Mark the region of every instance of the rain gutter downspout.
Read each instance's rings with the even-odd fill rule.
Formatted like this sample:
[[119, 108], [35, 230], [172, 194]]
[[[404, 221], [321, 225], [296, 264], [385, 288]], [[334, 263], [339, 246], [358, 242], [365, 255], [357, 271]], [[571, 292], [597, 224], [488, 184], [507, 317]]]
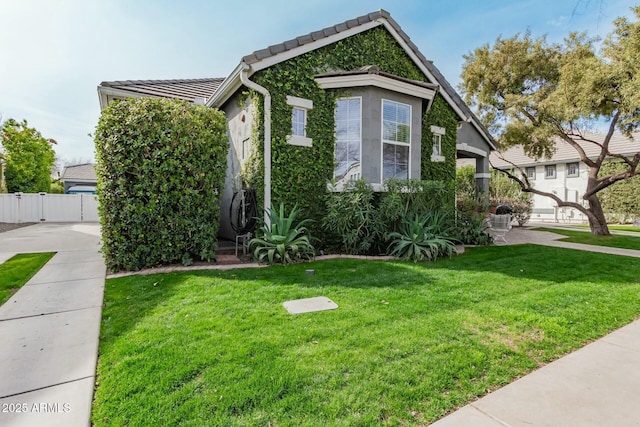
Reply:
[[271, 206], [271, 95], [267, 89], [250, 80], [248, 74], [250, 66], [243, 62], [240, 74], [242, 84], [251, 89], [255, 90], [264, 96], [264, 184], [264, 222], [266, 226], [270, 226], [270, 219], [268, 213]]

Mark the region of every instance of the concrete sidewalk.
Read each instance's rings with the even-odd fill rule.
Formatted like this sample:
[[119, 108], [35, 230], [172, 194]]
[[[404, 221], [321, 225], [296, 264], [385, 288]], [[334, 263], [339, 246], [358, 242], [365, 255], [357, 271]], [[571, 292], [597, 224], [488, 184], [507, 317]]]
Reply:
[[0, 308], [0, 414], [0, 426], [89, 426], [94, 386], [102, 303], [106, 270], [102, 257], [98, 252], [100, 239], [99, 224], [55, 224], [45, 223], [0, 233], [0, 261], [16, 253], [39, 252], [58, 252], [23, 288]]
[[[640, 426], [640, 406], [637, 401], [640, 390], [640, 319], [581, 349], [545, 366], [522, 378], [464, 407], [433, 424], [434, 427], [451, 427], [470, 426], [477, 427], [534, 426], [565, 427]], [[507, 234], [509, 244], [532, 243], [536, 244], [635, 257], [640, 257], [640, 251], [576, 244], [558, 241], [563, 236], [549, 232], [542, 232], [516, 227]]]

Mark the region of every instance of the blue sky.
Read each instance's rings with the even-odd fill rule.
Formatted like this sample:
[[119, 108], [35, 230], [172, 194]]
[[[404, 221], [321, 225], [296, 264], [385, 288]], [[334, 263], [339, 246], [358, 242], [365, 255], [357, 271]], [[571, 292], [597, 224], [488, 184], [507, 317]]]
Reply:
[[604, 37], [612, 28], [612, 21], [619, 16], [632, 16], [630, 9], [636, 2], [629, 0], [385, 0], [378, 1], [310, 0], [298, 2], [275, 0], [216, 1], [207, 0], [2, 0], [0, 7], [0, 114], [5, 118], [26, 119], [47, 138], [57, 139], [56, 152], [61, 159], [68, 161], [85, 161], [94, 159], [93, 140], [87, 135], [94, 130], [100, 114], [96, 87], [102, 81], [137, 79], [153, 79], [226, 77], [240, 61], [241, 57], [254, 51], [382, 8], [388, 11], [428, 59], [434, 63], [455, 87], [459, 84], [463, 55], [486, 43], [493, 43], [498, 36], [508, 37], [530, 29], [534, 36], [548, 35], [549, 41], [560, 41], [571, 31], [586, 31], [592, 36]]

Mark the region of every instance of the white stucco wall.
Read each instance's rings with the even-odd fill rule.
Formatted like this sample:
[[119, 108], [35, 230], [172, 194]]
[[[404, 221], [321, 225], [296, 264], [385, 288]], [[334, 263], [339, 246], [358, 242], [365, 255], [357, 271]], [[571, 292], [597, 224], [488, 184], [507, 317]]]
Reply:
[[[547, 163], [535, 165], [535, 179], [530, 181], [536, 189], [547, 192], [553, 193], [560, 197], [562, 200], [584, 204], [582, 197], [586, 190], [588, 174], [588, 170], [585, 164], [579, 162], [579, 176], [567, 176], [567, 163]], [[533, 211], [531, 219], [535, 221], [582, 222], [586, 221], [586, 217], [578, 211], [572, 208], [558, 208], [556, 203], [553, 199], [533, 194]], [[556, 178], [545, 178], [545, 169], [547, 165], [556, 165]]]

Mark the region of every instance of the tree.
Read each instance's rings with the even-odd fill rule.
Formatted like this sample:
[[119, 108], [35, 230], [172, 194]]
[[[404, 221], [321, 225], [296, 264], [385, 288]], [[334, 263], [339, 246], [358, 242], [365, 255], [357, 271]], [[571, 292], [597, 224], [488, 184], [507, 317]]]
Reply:
[[23, 192], [27, 193], [48, 192], [51, 184], [51, 169], [54, 163], [55, 155], [52, 145], [56, 142], [52, 139], [45, 139], [36, 129], [28, 127], [26, 119], [20, 123], [10, 118], [2, 126], [2, 136], [3, 155], [5, 163], [5, 184], [8, 192]]
[[[468, 103], [476, 106], [482, 119], [504, 148], [521, 145], [527, 155], [535, 158], [548, 157], [555, 151], [554, 140], [558, 138], [565, 141], [576, 150], [581, 160], [589, 169], [587, 187], [583, 197], [589, 206], [565, 201], [553, 194], [534, 189], [523, 172], [521, 176], [505, 171], [524, 191], [552, 198], [561, 207], [573, 207], [587, 216], [593, 234], [602, 235], [610, 234], [597, 193], [613, 184], [640, 174], [640, 151], [629, 157], [609, 152], [609, 143], [616, 129], [629, 137], [640, 125], [640, 21], [631, 22], [625, 18], [617, 18], [613, 32], [606, 39], [600, 52], [596, 52], [594, 39], [590, 39], [584, 34], [571, 33], [562, 44], [549, 44], [544, 36], [534, 40], [529, 32], [506, 39], [498, 38], [493, 46], [485, 45], [464, 56], [462, 89]], [[602, 173], [601, 169], [605, 159], [615, 158], [624, 164], [624, 170], [607, 174]], [[590, 139], [586, 131], [593, 128], [596, 123], [606, 123], [607, 129], [603, 142]], [[588, 158], [581, 144], [592, 144], [600, 149], [597, 158]], [[635, 7], [636, 18], [640, 18], [640, 7]]]
[[[640, 218], [640, 175], [631, 179], [620, 181], [602, 191], [600, 197], [605, 215], [611, 220], [623, 223], [630, 222]], [[610, 174], [622, 171], [627, 167], [622, 162], [615, 160], [604, 162], [601, 172]]]

